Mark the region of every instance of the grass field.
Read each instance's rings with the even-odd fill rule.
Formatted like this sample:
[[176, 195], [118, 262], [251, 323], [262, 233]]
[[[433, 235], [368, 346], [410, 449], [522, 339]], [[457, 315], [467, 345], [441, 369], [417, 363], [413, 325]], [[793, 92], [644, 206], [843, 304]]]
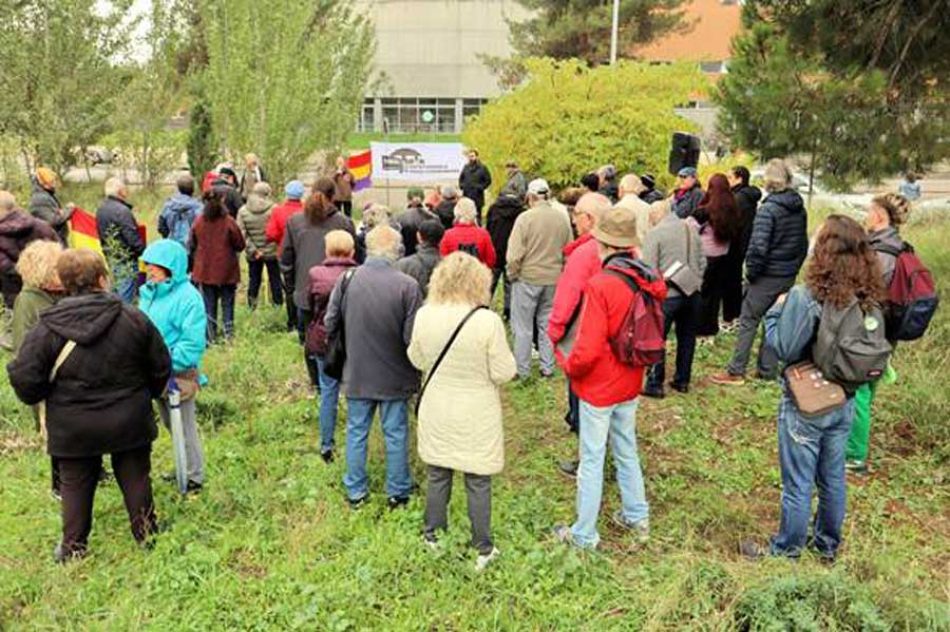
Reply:
[[[948, 484], [950, 445], [950, 310], [943, 308], [925, 340], [900, 347], [893, 360], [902, 380], [879, 391], [872, 443], [873, 474], [850, 482], [844, 549], [837, 565], [828, 569], [816, 560], [745, 562], [734, 551], [739, 537], [769, 535], [778, 525], [780, 492], [775, 433], [778, 386], [761, 382], [731, 390], [709, 384], [706, 377], [724, 365], [734, 339], [726, 335], [698, 352], [694, 393], [642, 403], [637, 424], [651, 510], [652, 541], [636, 549], [603, 519], [601, 551], [582, 554], [552, 542], [549, 527], [573, 517], [574, 484], [555, 471], [555, 462], [577, 450], [563, 422], [564, 386], [560, 380], [505, 387], [507, 468], [494, 487], [494, 533], [503, 556], [481, 576], [474, 573], [462, 488], [456, 487], [445, 550], [434, 555], [420, 543], [423, 498], [415, 497], [406, 511], [386, 511], [381, 440], [375, 429], [370, 459], [372, 503], [357, 514], [347, 508], [341, 482], [343, 459], [326, 466], [317, 455], [316, 407], [295, 338], [283, 332], [278, 310], [239, 311], [236, 342], [210, 350], [205, 368], [212, 382], [199, 398], [199, 411], [209, 466], [207, 490], [199, 497], [182, 499], [165, 483], [155, 482], [157, 508], [167, 529], [148, 553], [133, 544], [119, 493], [113, 483], [98, 491], [90, 558], [60, 568], [50, 558], [60, 530], [58, 506], [48, 495], [48, 463], [29, 416], [3, 382], [0, 399], [0, 629], [82, 629], [533, 630], [675, 629], [822, 630], [950, 629], [950, 490]], [[950, 296], [950, 222], [909, 227], [906, 234], [935, 272], [944, 296]], [[154, 447], [153, 470], [160, 474], [172, 468], [170, 441], [164, 430]], [[93, 208], [94, 192], [74, 190], [63, 197]], [[619, 503], [615, 485], [606, 483], [604, 517]], [[142, 206], [153, 207], [158, 194], [138, 193]], [[422, 482], [424, 470], [413, 449], [413, 474]]]

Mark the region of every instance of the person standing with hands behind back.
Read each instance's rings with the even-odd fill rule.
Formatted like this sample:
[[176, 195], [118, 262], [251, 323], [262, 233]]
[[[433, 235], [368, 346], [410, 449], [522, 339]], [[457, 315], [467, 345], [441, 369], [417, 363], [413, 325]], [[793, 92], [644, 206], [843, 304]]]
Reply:
[[[223, 331], [226, 341], [233, 337], [235, 297], [237, 286], [240, 281], [240, 268], [237, 254], [245, 249], [245, 242], [237, 223], [228, 213], [223, 195], [212, 189], [205, 197], [204, 211], [194, 224], [190, 243], [194, 259], [192, 280], [200, 284], [207, 315], [207, 338], [210, 345], [218, 340], [219, 324], [223, 326]], [[223, 319], [218, 320], [218, 307], [220, 303]]]

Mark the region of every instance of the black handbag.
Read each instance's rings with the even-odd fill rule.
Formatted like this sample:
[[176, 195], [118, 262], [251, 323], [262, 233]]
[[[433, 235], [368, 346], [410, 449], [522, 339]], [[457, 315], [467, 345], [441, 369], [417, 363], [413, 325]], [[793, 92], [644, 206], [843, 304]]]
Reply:
[[423, 397], [429, 383], [439, 367], [447, 353], [450, 349], [461, 330], [471, 317], [480, 310], [489, 308], [482, 306], [477, 306], [470, 311], [461, 321], [454, 331], [430, 370], [417, 398], [415, 408], [415, 415], [418, 419], [419, 408]]
[[345, 323], [346, 309], [346, 293], [351, 280], [356, 270], [349, 270], [344, 274], [340, 288], [340, 307], [339, 324], [333, 332], [328, 333], [326, 353], [324, 357], [324, 364], [323, 371], [327, 376], [341, 381], [346, 360]]

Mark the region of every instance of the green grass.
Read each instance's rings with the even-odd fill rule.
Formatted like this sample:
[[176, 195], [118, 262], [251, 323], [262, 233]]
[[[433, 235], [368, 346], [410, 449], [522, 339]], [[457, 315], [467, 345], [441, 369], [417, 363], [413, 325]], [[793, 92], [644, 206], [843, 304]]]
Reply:
[[[313, 629], [462, 630], [743, 629], [754, 630], [949, 629], [950, 505], [947, 488], [950, 396], [944, 377], [950, 370], [950, 316], [944, 307], [925, 340], [901, 346], [893, 359], [902, 381], [879, 391], [872, 442], [873, 476], [850, 484], [844, 548], [838, 565], [828, 569], [811, 558], [745, 563], [734, 551], [740, 536], [768, 536], [778, 525], [780, 491], [775, 432], [778, 387], [762, 383], [731, 390], [709, 384], [706, 377], [724, 365], [734, 339], [726, 336], [698, 352], [694, 393], [642, 404], [637, 422], [654, 537], [646, 548], [636, 549], [604, 519], [601, 524], [603, 547], [599, 553], [579, 553], [551, 542], [549, 527], [573, 518], [574, 483], [555, 472], [555, 460], [571, 456], [577, 446], [563, 423], [564, 384], [543, 381], [504, 388], [507, 470], [494, 481], [494, 534], [503, 557], [483, 575], [473, 573], [463, 489], [457, 484], [450, 512], [451, 527], [443, 553], [433, 555], [419, 542], [424, 500], [415, 497], [406, 511], [391, 513], [384, 508], [382, 444], [374, 429], [369, 466], [373, 494], [370, 506], [356, 514], [347, 509], [341, 484], [343, 459], [327, 467], [317, 455], [316, 407], [295, 338], [281, 331], [282, 316], [277, 310], [239, 311], [236, 343], [212, 349], [205, 364], [212, 383], [200, 396], [199, 410], [209, 467], [206, 493], [184, 501], [165, 483], [155, 482], [157, 509], [167, 529], [147, 553], [133, 544], [119, 493], [112, 483], [98, 491], [90, 558], [61, 568], [50, 561], [60, 528], [58, 505], [48, 497], [48, 463], [27, 414], [5, 384], [0, 391], [0, 629]], [[907, 234], [937, 274], [944, 296], [950, 295], [950, 257], [944, 223], [910, 228]], [[164, 430], [154, 447], [153, 469], [157, 474], [172, 469], [170, 441]], [[604, 516], [618, 505], [616, 486], [606, 483]], [[141, 207], [154, 208], [161, 193], [136, 192]], [[96, 191], [68, 191], [75, 200], [90, 207]], [[423, 482], [424, 469], [413, 450], [413, 472]]]

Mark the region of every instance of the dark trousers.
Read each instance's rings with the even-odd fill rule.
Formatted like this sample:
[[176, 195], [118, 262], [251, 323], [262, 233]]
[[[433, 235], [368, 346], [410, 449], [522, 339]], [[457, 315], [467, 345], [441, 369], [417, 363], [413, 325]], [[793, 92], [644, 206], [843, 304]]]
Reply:
[[708, 258], [701, 290], [701, 313], [697, 328], [697, 336], [715, 336], [719, 331], [719, 313], [727, 283], [728, 261], [727, 256]]
[[[86, 550], [92, 525], [93, 502], [102, 467], [102, 456], [81, 458], [58, 458], [61, 482], [63, 532], [62, 539], [62, 548], [65, 555], [83, 554]], [[136, 449], [112, 454], [111, 459], [114, 476], [122, 494], [129, 518], [133, 537], [140, 543], [157, 530], [150, 476], [150, 464], [151, 444]]]
[[738, 244], [734, 244], [726, 256], [723, 291], [722, 296], [722, 309], [723, 321], [731, 322], [740, 317], [743, 295], [743, 267], [745, 252]]
[[565, 421], [569, 427], [570, 431], [576, 434], [579, 433], [580, 418], [579, 409], [579, 399], [573, 391], [569, 382], [568, 383], [568, 409], [565, 415]]
[[352, 203], [351, 199], [346, 201], [335, 201], [334, 205], [348, 217], [352, 217]]
[[284, 295], [286, 299], [285, 304], [287, 315], [287, 331], [291, 332], [298, 329], [298, 310], [293, 298], [293, 293], [285, 282], [283, 286]]
[[249, 280], [247, 294], [249, 307], [253, 310], [256, 306], [259, 293], [262, 283], [264, 270], [266, 266], [271, 299], [274, 306], [280, 306], [283, 302], [283, 285], [278, 261], [274, 259], [257, 259], [248, 261]]
[[[202, 284], [201, 288], [207, 316], [207, 340], [209, 344], [217, 340], [219, 332], [219, 324], [222, 325], [224, 335], [227, 340], [233, 337], [236, 285], [216, 285]], [[219, 320], [219, 303], [221, 307], [222, 320]]]
[[496, 289], [500, 281], [503, 281], [503, 314], [506, 321], [510, 319], [511, 307], [511, 283], [504, 268], [497, 268], [493, 269], [493, 275], [491, 287], [491, 296], [494, 297]]
[[21, 278], [15, 271], [11, 270], [0, 274], [0, 293], [2, 293], [4, 306], [8, 310], [12, 310], [14, 305], [15, 299], [22, 289], [22, 282]]
[[[675, 325], [676, 341], [676, 370], [672, 381], [676, 386], [687, 387], [691, 379], [691, 371], [696, 343], [696, 331], [702, 304], [702, 299], [698, 293], [689, 297], [675, 296], [666, 299], [663, 304], [664, 318], [664, 339], [668, 338], [671, 327]], [[647, 389], [653, 391], [662, 391], [665, 380], [665, 358], [650, 369], [647, 381]]]
[[[761, 277], [750, 283], [745, 290], [735, 348], [732, 358], [727, 368], [728, 374], [741, 376], [745, 374], [756, 335], [760, 328], [760, 324], [765, 315], [780, 295], [785, 293], [794, 285], [795, 277]], [[775, 351], [765, 342], [764, 331], [758, 352], [757, 371], [760, 378], [773, 379], [778, 374], [778, 358]]]
[[[482, 554], [489, 554], [493, 548], [491, 536], [491, 476], [464, 473], [464, 479], [468, 504], [468, 513], [471, 525], [472, 545]], [[428, 486], [424, 521], [426, 534], [433, 535], [438, 531], [447, 529], [447, 509], [452, 490], [453, 470], [436, 466], [428, 465]]]
[[317, 362], [315, 357], [307, 353], [305, 346], [306, 334], [307, 330], [312, 322], [314, 315], [312, 311], [297, 308], [297, 315], [296, 319], [299, 342], [304, 349], [303, 354], [304, 354], [305, 364], [313, 386], [319, 390], [319, 374]]

